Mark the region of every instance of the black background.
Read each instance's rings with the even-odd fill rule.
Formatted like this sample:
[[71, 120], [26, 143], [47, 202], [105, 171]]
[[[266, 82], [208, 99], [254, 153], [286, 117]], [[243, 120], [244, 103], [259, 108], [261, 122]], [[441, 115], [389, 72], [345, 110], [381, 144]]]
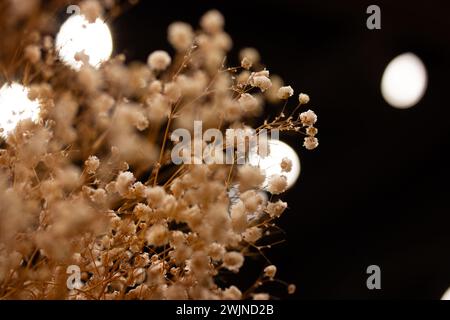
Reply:
[[[301, 155], [302, 171], [298, 184], [285, 195], [291, 209], [281, 218], [280, 225], [286, 232], [287, 242], [270, 251], [269, 258], [279, 267], [279, 277], [298, 286], [297, 293], [289, 298], [306, 299], [355, 299], [402, 298], [439, 299], [450, 284], [449, 180], [450, 106], [448, 100], [448, 88], [450, 45], [449, 1], [290, 1], [286, 0], [268, 1], [149, 1], [145, 0], [112, 23], [116, 52], [126, 53], [127, 59], [145, 61], [149, 53], [158, 49], [170, 50], [166, 37], [167, 26], [175, 20], [183, 20], [197, 26], [200, 16], [209, 9], [217, 8], [226, 16], [226, 30], [235, 41], [232, 56], [236, 57], [239, 48], [250, 46], [258, 48], [271, 72], [281, 75], [297, 92], [308, 92], [311, 97], [311, 106], [318, 113], [320, 146], [314, 153], [301, 149], [302, 137], [284, 137]], [[409, 51], [414, 52], [422, 59], [428, 69], [429, 83], [425, 96], [415, 107], [405, 110], [394, 109], [384, 102], [379, 89], [382, 73], [389, 61], [397, 55]], [[381, 267], [381, 290], [368, 290], [366, 286], [366, 268], [373, 263]], [[372, 4], [380, 5], [382, 30], [366, 29], [366, 8]], [[245, 281], [253, 280], [257, 275], [252, 267], [247, 267]], [[274, 290], [275, 297], [286, 298], [283, 290]]]

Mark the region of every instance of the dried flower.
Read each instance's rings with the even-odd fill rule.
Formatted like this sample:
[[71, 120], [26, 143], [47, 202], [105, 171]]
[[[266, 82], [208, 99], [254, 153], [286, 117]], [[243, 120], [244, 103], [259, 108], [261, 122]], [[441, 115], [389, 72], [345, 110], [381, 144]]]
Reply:
[[86, 171], [89, 174], [95, 174], [97, 170], [99, 167], [100, 163], [99, 159], [95, 156], [91, 156], [85, 161]]
[[244, 56], [244, 57], [241, 61], [241, 65], [243, 69], [249, 70], [252, 66], [252, 61], [248, 59], [248, 58]]
[[300, 104], [305, 105], [303, 104], [307, 104], [310, 100], [309, 96], [307, 94], [301, 93], [299, 95], [299, 100]]
[[249, 228], [243, 233], [243, 239], [248, 242], [250, 243], [254, 243], [258, 241], [262, 236], [262, 232], [263, 232], [261, 228], [254, 226]]
[[292, 161], [289, 159], [285, 157], [286, 158], [283, 158], [281, 163], [280, 166], [282, 170], [282, 172], [290, 172], [292, 169]]
[[268, 183], [268, 187], [267, 189], [270, 193], [275, 194], [280, 194], [284, 192], [287, 188], [287, 180], [286, 176], [280, 175], [275, 174], [270, 177]]
[[265, 75], [255, 75], [250, 79], [252, 79], [251, 82], [252, 85], [259, 88], [263, 92], [269, 89], [272, 85], [271, 81], [269, 77]]
[[135, 181], [135, 178], [132, 172], [126, 171], [128, 172], [121, 172], [118, 176], [116, 180], [116, 189], [119, 194], [123, 196], [127, 195], [132, 185]]
[[180, 51], [184, 51], [188, 50], [191, 46], [193, 42], [194, 37], [194, 33], [191, 26], [189, 24], [182, 22], [174, 22], [169, 26], [168, 31], [168, 40], [173, 47]]
[[304, 126], [313, 126], [317, 121], [317, 115], [311, 110], [309, 110], [300, 114], [299, 119]]
[[264, 270], [264, 275], [269, 278], [273, 279], [275, 277], [277, 270], [276, 266], [274, 265], [268, 265]]
[[310, 126], [312, 127], [308, 127], [306, 130], [306, 134], [313, 137], [317, 135], [318, 131], [318, 129], [314, 127]]
[[309, 136], [304, 138], [304, 144], [303, 144], [306, 149], [311, 150], [312, 150], [318, 147], [319, 143], [317, 138]]
[[258, 51], [254, 48], [245, 48], [241, 50], [239, 55], [241, 60], [241, 61], [245, 58], [251, 62], [252, 64], [256, 64], [260, 62], [260, 55]]
[[148, 65], [149, 65], [151, 69], [158, 71], [162, 71], [166, 69], [170, 64], [171, 62], [171, 58], [167, 52], [161, 50], [157, 50], [150, 54], [148, 58]]
[[240, 290], [235, 286], [230, 286], [230, 287], [225, 289], [222, 294], [223, 294], [223, 298], [226, 300], [239, 300], [242, 298], [242, 294]]
[[281, 99], [287, 99], [293, 95], [294, 93], [294, 91], [291, 86], [284, 86], [280, 88], [279, 89], [277, 95], [278, 98]]
[[242, 266], [244, 262], [244, 258], [241, 252], [232, 251], [231, 252], [227, 252], [224, 256], [223, 263], [226, 268], [231, 271], [238, 272], [239, 270]]
[[201, 17], [200, 24], [203, 29], [207, 32], [213, 34], [217, 33], [222, 30], [225, 22], [224, 18], [220, 12], [216, 10], [210, 10]]
[[30, 45], [25, 48], [25, 55], [26, 59], [30, 61], [33, 65], [34, 64], [38, 63], [41, 59], [41, 50], [38, 46], [34, 45]]
[[242, 109], [246, 112], [250, 112], [254, 110], [258, 106], [258, 102], [256, 98], [250, 94], [246, 93], [245, 93], [241, 95], [241, 96], [238, 100], [239, 103]]
[[[167, 28], [167, 39], [174, 49], [173, 60], [166, 51], [155, 51], [149, 55], [147, 62], [129, 62], [123, 53], [112, 57], [98, 68], [89, 65], [89, 57], [84, 50], [74, 56], [82, 67], [71, 71], [61, 62], [54, 44], [54, 20], [48, 18], [53, 12], [65, 10], [64, 1], [56, 1], [50, 6], [40, 6], [37, 0], [23, 1], [13, 0], [7, 10], [0, 11], [0, 28], [6, 36], [0, 38], [0, 65], [10, 65], [5, 70], [5, 78], [23, 78], [25, 96], [39, 108], [39, 117], [25, 120], [7, 127], [0, 120], [0, 133], [4, 141], [0, 153], [0, 299], [248, 299], [270, 299], [269, 293], [254, 293], [276, 276], [276, 266], [264, 268], [264, 279], [255, 277], [255, 285], [245, 292], [227, 282], [220, 289], [216, 283], [229, 270], [238, 274], [246, 259], [269, 248], [267, 237], [275, 227], [274, 222], [287, 208], [287, 203], [280, 200], [268, 203], [266, 191], [279, 195], [287, 189], [287, 178], [281, 174], [266, 178], [263, 170], [250, 164], [249, 156], [239, 154], [243, 150], [253, 152], [255, 130], [260, 139], [256, 151], [261, 158], [269, 156], [268, 138], [259, 131], [265, 129], [306, 133], [305, 146], [309, 150], [318, 146], [315, 112], [309, 110], [299, 115], [295, 107], [291, 118], [280, 114], [258, 126], [255, 117], [260, 115], [266, 101], [277, 102], [293, 95], [293, 89], [262, 66], [257, 49], [247, 48], [240, 52], [240, 66], [228, 66], [226, 58], [233, 44], [230, 35], [224, 31], [224, 17], [216, 10], [209, 11], [200, 20], [200, 31], [183, 22], [175, 22]], [[114, 16], [122, 7], [114, 0], [83, 0], [78, 3], [88, 22], [94, 22], [106, 12]], [[80, 291], [67, 288], [67, 267], [75, 265], [81, 269]], [[208, 140], [192, 138], [190, 133], [198, 134], [193, 121], [202, 121], [201, 134], [236, 132], [222, 140], [215, 136]], [[217, 144], [213, 160], [225, 154], [228, 161], [204, 164], [202, 149]], [[195, 161], [179, 165], [171, 162], [171, 151], [184, 145], [181, 158]], [[292, 162], [285, 157], [279, 164], [282, 172], [292, 171]], [[176, 128], [184, 130], [180, 141], [169, 141]], [[307, 103], [306, 95], [300, 95], [300, 103]], [[23, 30], [16, 30], [21, 25], [28, 26]], [[25, 69], [20, 61], [28, 62]], [[293, 293], [292, 284], [287, 291]]]
[[168, 243], [169, 239], [169, 235], [170, 235], [168, 230], [167, 227], [161, 224], [155, 224], [147, 230], [145, 237], [148, 244], [157, 247], [162, 246]]
[[295, 284], [289, 284], [288, 287], [288, 294], [294, 294], [296, 290], [296, 288]]
[[245, 165], [241, 167], [240, 166], [238, 176], [239, 174], [240, 189], [241, 191], [245, 191], [252, 188], [256, 188], [260, 186], [264, 181], [265, 177], [261, 170], [257, 167], [254, 167], [249, 165]]
[[271, 217], [279, 217], [284, 211], [287, 207], [287, 203], [280, 200], [276, 201], [278, 202], [272, 203], [273, 202], [268, 203], [267, 208], [266, 207], [267, 212], [270, 216]]
[[256, 293], [258, 294], [253, 294], [253, 300], [269, 300], [270, 298], [270, 296], [266, 293]]
[[243, 232], [246, 229], [247, 225], [247, 218], [244, 204], [241, 201], [231, 207], [230, 214], [233, 227], [234, 230], [239, 233]]
[[103, 9], [99, 2], [96, 0], [85, 0], [80, 3], [80, 5], [81, 13], [85, 16], [88, 21], [88, 22], [93, 23], [97, 20], [96, 19], [100, 17], [103, 11]]

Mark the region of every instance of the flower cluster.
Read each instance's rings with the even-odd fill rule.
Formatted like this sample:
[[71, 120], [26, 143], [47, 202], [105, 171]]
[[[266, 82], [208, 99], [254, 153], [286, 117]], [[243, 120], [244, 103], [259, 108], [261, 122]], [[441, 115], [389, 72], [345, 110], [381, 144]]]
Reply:
[[[50, 13], [64, 9], [65, 1], [54, 1], [47, 8], [37, 0], [25, 1], [8, 1], [7, 10], [0, 12], [0, 28], [5, 36], [0, 38], [0, 68], [5, 70], [8, 79], [17, 79], [29, 88], [29, 98], [40, 102], [40, 121], [22, 121], [0, 144], [0, 299], [267, 299], [263, 284], [276, 281], [277, 268], [268, 262], [251, 289], [219, 284], [218, 277], [238, 275], [248, 256], [260, 253], [275, 244], [264, 238], [278, 230], [274, 223], [287, 208], [287, 204], [276, 197], [287, 190], [287, 178], [283, 175], [272, 176], [264, 187], [265, 171], [249, 165], [212, 164], [174, 165], [170, 160], [170, 132], [177, 128], [192, 129], [194, 121], [202, 121], [204, 129], [248, 128], [261, 114], [265, 103], [286, 102], [295, 93], [290, 86], [283, 86], [281, 78], [272, 74], [262, 65], [260, 54], [251, 47], [240, 52], [241, 66], [225, 67], [225, 58], [232, 46], [232, 40], [224, 30], [225, 18], [216, 10], [207, 12], [200, 20], [201, 29], [196, 31], [185, 22], [175, 22], [168, 27], [168, 40], [176, 52], [172, 58], [167, 52], [158, 50], [150, 54], [146, 63], [129, 62], [120, 53], [97, 68], [90, 66], [85, 52], [77, 53], [75, 58], [84, 63], [79, 70], [73, 70], [62, 62], [53, 42], [56, 24]], [[310, 100], [306, 94], [299, 94], [299, 105], [286, 117], [287, 102], [274, 121], [266, 120], [257, 130], [263, 129], [298, 132], [306, 135], [304, 145], [308, 150], [317, 147], [316, 114], [312, 111], [296, 112]], [[121, 6], [115, 1], [86, 0], [79, 3], [82, 11], [91, 22], [101, 15], [114, 14]], [[79, 266], [81, 285], [74, 288], [67, 287], [67, 267]], [[290, 159], [285, 158], [279, 165], [286, 174], [293, 167]], [[25, 24], [31, 32], [25, 34], [17, 28]], [[296, 286], [289, 285], [286, 292], [293, 293]], [[14, 58], [19, 44], [19, 58]]]

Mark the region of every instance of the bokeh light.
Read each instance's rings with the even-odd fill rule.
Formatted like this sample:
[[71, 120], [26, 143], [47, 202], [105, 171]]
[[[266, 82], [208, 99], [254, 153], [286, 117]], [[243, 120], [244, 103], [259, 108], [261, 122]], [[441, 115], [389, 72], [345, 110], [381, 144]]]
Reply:
[[30, 100], [28, 97], [29, 89], [17, 83], [12, 83], [3, 85], [0, 90], [0, 127], [1, 131], [0, 134], [3, 138], [7, 137], [9, 133], [13, 131], [19, 122], [23, 120], [29, 119], [35, 122], [39, 119], [40, 109], [39, 101], [35, 100]]
[[387, 103], [396, 108], [403, 109], [409, 108], [417, 104], [424, 95], [427, 85], [427, 72], [425, 66], [419, 57], [412, 53], [404, 53], [394, 58], [387, 66], [382, 77], [381, 84], [381, 91], [383, 96]]
[[67, 19], [61, 27], [56, 39], [56, 46], [61, 60], [76, 70], [82, 67], [82, 61], [75, 61], [75, 54], [82, 52], [89, 56], [89, 64], [97, 68], [99, 67], [101, 63], [109, 59], [113, 50], [113, 43], [111, 33], [107, 24], [99, 18], [93, 23], [89, 23], [83, 15], [73, 15]]
[[[301, 166], [300, 165], [300, 160], [297, 154], [294, 149], [287, 144], [279, 140], [269, 140], [270, 154], [266, 157], [262, 157], [257, 154], [256, 149], [252, 150], [249, 155], [249, 163], [254, 166], [258, 166], [265, 172], [266, 176], [266, 184], [269, 177], [275, 174], [281, 174], [287, 176], [288, 188], [291, 188], [299, 178]], [[292, 160], [292, 168], [290, 172], [283, 172], [280, 165], [284, 157]]]

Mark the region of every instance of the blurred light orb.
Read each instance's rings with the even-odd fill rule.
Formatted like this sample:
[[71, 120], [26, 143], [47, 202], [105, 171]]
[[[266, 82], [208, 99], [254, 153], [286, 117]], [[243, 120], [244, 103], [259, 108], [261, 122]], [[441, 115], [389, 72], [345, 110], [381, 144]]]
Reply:
[[381, 91], [384, 98], [387, 103], [396, 108], [401, 109], [409, 108], [417, 104], [423, 96], [426, 90], [428, 79], [426, 68], [425, 66], [419, 57], [412, 53], [408, 52], [395, 57], [387, 66], [383, 74], [381, 82]]
[[441, 300], [450, 300], [450, 288], [448, 289], [447, 290], [442, 297]]
[[93, 23], [89, 23], [83, 15], [73, 15], [67, 19], [61, 27], [56, 38], [56, 46], [61, 60], [76, 70], [80, 69], [82, 65], [82, 61], [75, 61], [75, 54], [82, 52], [89, 56], [89, 64], [94, 67], [98, 68], [101, 63], [109, 59], [113, 50], [113, 44], [111, 32], [107, 24], [99, 18]]
[[[256, 147], [249, 153], [249, 164], [260, 167], [265, 172], [266, 178], [265, 184], [267, 184], [268, 180], [272, 175], [277, 174], [283, 175], [287, 177], [288, 189], [294, 185], [299, 178], [301, 166], [300, 165], [300, 160], [294, 149], [287, 144], [279, 140], [268, 140], [269, 144], [270, 152], [268, 156], [263, 158], [257, 154]], [[284, 157], [292, 160], [292, 168], [290, 172], [283, 172], [280, 165]]]
[[28, 97], [29, 89], [17, 83], [12, 83], [3, 85], [0, 90], [0, 136], [6, 138], [15, 128], [20, 121], [29, 119], [36, 123], [39, 120], [40, 110], [40, 103], [36, 100], [30, 100]]

